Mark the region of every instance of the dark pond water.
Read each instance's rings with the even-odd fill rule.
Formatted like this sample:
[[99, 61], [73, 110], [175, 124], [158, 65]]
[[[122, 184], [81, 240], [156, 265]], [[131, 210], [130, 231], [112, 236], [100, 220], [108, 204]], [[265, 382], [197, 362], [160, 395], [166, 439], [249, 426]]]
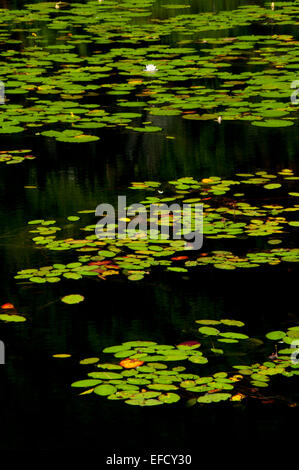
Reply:
[[[78, 361], [85, 357], [98, 356], [105, 347], [136, 339], [172, 344], [196, 338], [194, 323], [198, 318], [232, 318], [244, 321], [251, 336], [262, 339], [267, 331], [283, 329], [298, 321], [298, 271], [293, 267], [266, 267], [258, 270], [238, 271], [207, 270], [182, 276], [158, 271], [145, 280], [134, 284], [122, 278], [99, 282], [91, 280], [73, 281], [66, 280], [47, 286], [18, 282], [13, 278], [18, 270], [68, 260], [68, 256], [36, 249], [28, 234], [27, 221], [40, 218], [61, 221], [80, 210], [93, 209], [101, 202], [114, 202], [117, 194], [127, 194], [131, 201], [137, 197], [127, 189], [131, 182], [149, 180], [166, 181], [188, 176], [200, 179], [215, 175], [230, 179], [237, 173], [252, 173], [259, 170], [275, 173], [284, 168], [298, 169], [298, 124], [288, 128], [267, 128], [250, 126], [249, 122], [227, 121], [218, 126], [212, 121], [193, 122], [177, 116], [155, 116], [154, 125], [163, 127], [176, 140], [168, 140], [161, 134], [134, 133], [120, 128], [104, 129], [98, 142], [75, 145], [57, 142], [31, 133], [1, 135], [1, 150], [28, 148], [37, 159], [16, 165], [2, 165], [0, 175], [0, 216], [1, 224], [0, 247], [1, 266], [0, 283], [0, 303], [11, 302], [28, 318], [27, 322], [18, 324], [0, 322], [0, 338], [6, 345], [6, 364], [0, 369], [1, 381], [0, 394], [1, 412], [0, 448], [4, 451], [72, 451], [97, 452], [101, 469], [106, 455], [124, 452], [128, 455], [151, 452], [191, 453], [194, 461], [212, 445], [235, 442], [253, 443], [278, 441], [295, 426], [298, 419], [297, 407], [288, 407], [289, 402], [298, 402], [298, 378], [276, 378], [267, 394], [278, 398], [273, 403], [264, 404], [259, 400], [249, 399], [246, 404], [187, 407], [180, 403], [165, 407], [134, 407], [92, 396], [78, 397], [69, 385], [83, 375]], [[232, 0], [206, 1], [192, 1], [192, 12], [232, 10], [241, 5], [264, 3]], [[85, 303], [71, 308], [59, 302], [60, 296], [77, 292], [85, 296]], [[1, 0], [1, 8], [22, 8], [22, 2]], [[257, 351], [253, 349], [246, 352], [246, 359], [257, 361]], [[71, 357], [63, 360], [51, 357], [57, 353], [70, 353]], [[165, 12], [157, 5], [156, 9], [163, 19]], [[272, 352], [266, 349], [262, 352], [266, 357]]]

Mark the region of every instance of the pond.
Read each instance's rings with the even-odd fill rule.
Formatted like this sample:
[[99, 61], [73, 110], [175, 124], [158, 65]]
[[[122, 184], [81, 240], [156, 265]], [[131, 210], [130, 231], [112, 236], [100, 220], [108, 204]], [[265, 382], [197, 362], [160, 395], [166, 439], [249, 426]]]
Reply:
[[[0, 5], [0, 179], [1, 253], [0, 296], [1, 422], [0, 445], [1, 451], [95, 451], [102, 467], [110, 456], [165, 454], [190, 454], [194, 465], [208, 444], [281, 442], [284, 432], [289, 443], [298, 417], [298, 358], [299, 331], [297, 294], [299, 250], [296, 245], [298, 225], [298, 137], [299, 1], [289, 2], [179, 0], [96, 0], [80, 2], [36, 2], [1, 0]], [[109, 219], [110, 238], [98, 236], [96, 208], [103, 203], [118, 211], [118, 196], [126, 196], [126, 207], [137, 202], [146, 212], [160, 204], [178, 204], [172, 216], [162, 215], [158, 227], [173, 230], [167, 238], [150, 238], [147, 225], [137, 237], [115, 237], [115, 229], [125, 222], [132, 228], [133, 213], [128, 212], [116, 224]], [[202, 206], [203, 244], [194, 248], [188, 236], [194, 227], [197, 205]], [[174, 232], [182, 203], [192, 206], [189, 230]], [[152, 222], [148, 212], [143, 222]]]

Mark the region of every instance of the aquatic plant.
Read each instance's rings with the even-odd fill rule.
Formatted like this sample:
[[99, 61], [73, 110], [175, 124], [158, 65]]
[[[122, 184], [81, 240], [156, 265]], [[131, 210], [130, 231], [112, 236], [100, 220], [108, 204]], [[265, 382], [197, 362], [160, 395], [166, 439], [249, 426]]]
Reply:
[[[87, 378], [72, 382], [72, 388], [84, 389], [79, 395], [94, 394], [106, 397], [110, 400], [121, 400], [130, 405], [139, 406], [152, 406], [175, 403], [182, 400], [188, 405], [217, 403], [221, 401], [238, 402], [252, 398], [260, 399], [265, 403], [272, 403], [282, 399], [278, 396], [269, 397], [258, 390], [269, 386], [274, 375], [289, 378], [299, 374], [298, 360], [293, 360], [294, 348], [284, 347], [283, 342], [287, 346], [299, 337], [299, 327], [289, 327], [286, 332], [273, 332], [266, 335], [269, 340], [280, 340], [280, 351], [263, 362], [250, 364], [248, 359], [240, 365], [239, 361], [240, 347], [235, 345], [241, 342], [248, 346], [257, 348], [264, 344], [262, 340], [248, 337], [248, 335], [230, 330], [235, 327], [240, 329], [246, 325], [239, 320], [227, 319], [216, 320], [201, 319], [196, 322], [204, 326], [199, 327], [200, 341], [186, 341], [177, 345], [162, 345], [152, 341], [130, 341], [103, 349], [103, 353], [114, 357], [110, 362], [85, 358], [79, 364], [89, 365], [95, 364], [96, 369], [87, 373]], [[215, 365], [214, 357], [225, 357], [227, 354], [230, 358], [225, 368], [215, 372], [211, 372]], [[226, 361], [217, 360], [218, 370]], [[286, 404], [296, 406], [295, 402], [286, 400]], [[209, 337], [213, 339], [212, 344]], [[211, 361], [212, 365], [207, 365]]]
[[[184, 239], [183, 227], [180, 232], [181, 239], [172, 239], [171, 231], [168, 238], [157, 233], [156, 238], [152, 238], [148, 230], [139, 232], [137, 240], [128, 231], [127, 238], [116, 237], [99, 239], [95, 233], [96, 221], [80, 228], [80, 232], [86, 233], [85, 237], [70, 237], [69, 226], [67, 238], [59, 237], [63, 227], [56, 226], [56, 220], [31, 220], [29, 233], [33, 235], [33, 241], [40, 250], [73, 252], [76, 256], [73, 261], [66, 264], [57, 263], [39, 268], [26, 268], [19, 271], [15, 277], [19, 282], [46, 283], [55, 283], [62, 279], [79, 280], [86, 276], [92, 279], [103, 280], [124, 274], [130, 281], [139, 281], [159, 267], [171, 273], [183, 274], [190, 273], [200, 268], [210, 269], [214, 268], [223, 270], [254, 269], [267, 266], [271, 267], [299, 262], [299, 250], [288, 244], [289, 237], [298, 228], [298, 221], [294, 219], [299, 209], [297, 201], [298, 193], [292, 190], [299, 179], [291, 170], [285, 169], [275, 174], [269, 174], [265, 171], [259, 171], [254, 174], [237, 174], [235, 179], [228, 180], [213, 176], [199, 181], [190, 176], [166, 183], [167, 192], [160, 191], [161, 183], [148, 181], [132, 183], [131, 190], [143, 192], [143, 198], [139, 201], [147, 208], [165, 203], [203, 203], [203, 233], [204, 241], [202, 250], [190, 250]], [[86, 210], [67, 218], [73, 225], [73, 232], [83, 216], [89, 219], [94, 210]], [[176, 214], [159, 219], [159, 227], [166, 223], [171, 230]], [[231, 241], [239, 240], [246, 248], [234, 251], [231, 246]], [[226, 242], [227, 249], [217, 246], [218, 241]], [[112, 235], [119, 224], [111, 225]], [[256, 248], [263, 243], [264, 249]]]
[[148, 72], [152, 72], [150, 73], [158, 71], [157, 67], [153, 64], [147, 64], [144, 70], [144, 71]]
[[[162, 5], [168, 10], [174, 10], [168, 18], [158, 20], [152, 13], [153, 1], [105, 1], [100, 3], [94, 0], [83, 4], [73, 4], [45, 2], [27, 5], [21, 10], [1, 9], [1, 23], [0, 41], [9, 43], [9, 50], [0, 51], [1, 79], [5, 85], [5, 103], [1, 106], [0, 133], [11, 134], [23, 132], [39, 134], [65, 143], [87, 143], [97, 141], [101, 136], [101, 128], [118, 126], [138, 132], [162, 132], [163, 128], [155, 124], [155, 116], [181, 115], [184, 119], [195, 121], [229, 121], [233, 120], [244, 121], [259, 127], [282, 128], [292, 126], [297, 118], [296, 108], [290, 100], [294, 75], [298, 69], [298, 43], [291, 34], [268, 34], [267, 25], [296, 25], [299, 5], [298, 1], [276, 4], [275, 10], [255, 5], [244, 5], [231, 12], [203, 12], [199, 15], [185, 12], [182, 5]], [[251, 35], [242, 34], [242, 28], [257, 22], [267, 34]], [[146, 113], [150, 114], [153, 125], [142, 126]], [[239, 27], [238, 34], [226, 38], [227, 30], [233, 31]], [[223, 34], [223, 37], [213, 37], [212, 33]], [[177, 35], [174, 45], [169, 39]], [[81, 53], [80, 46], [84, 45], [85, 53]], [[236, 73], [235, 62], [241, 69]], [[138, 112], [131, 113], [131, 108], [137, 108]], [[110, 98], [109, 105], [105, 99], [108, 94]]]

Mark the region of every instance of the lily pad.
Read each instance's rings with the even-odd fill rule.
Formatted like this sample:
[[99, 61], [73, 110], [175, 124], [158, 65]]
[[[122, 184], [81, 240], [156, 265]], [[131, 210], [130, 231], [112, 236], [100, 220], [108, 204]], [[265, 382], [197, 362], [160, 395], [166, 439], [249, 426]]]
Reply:
[[72, 294], [70, 295], [65, 296], [60, 300], [63, 302], [67, 304], [77, 304], [83, 301], [84, 299], [85, 298], [81, 295], [76, 294]]
[[114, 394], [117, 390], [113, 385], [105, 384], [103, 385], [99, 385], [94, 388], [94, 393], [101, 396], [106, 396]]

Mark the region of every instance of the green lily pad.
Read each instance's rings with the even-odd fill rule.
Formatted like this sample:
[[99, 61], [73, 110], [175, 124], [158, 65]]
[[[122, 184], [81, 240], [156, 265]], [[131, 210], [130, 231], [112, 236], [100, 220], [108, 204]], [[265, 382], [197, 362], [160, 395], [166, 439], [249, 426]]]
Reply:
[[113, 385], [105, 384], [101, 385], [99, 385], [94, 388], [94, 393], [101, 396], [106, 396], [114, 394], [117, 390]]
[[285, 337], [286, 335], [286, 333], [282, 331], [274, 331], [267, 333], [266, 336], [268, 339], [275, 340], [279, 340]]
[[227, 393], [210, 393], [212, 394], [207, 394], [200, 397], [197, 400], [198, 403], [203, 403], [205, 404], [218, 402], [223, 401], [225, 401], [231, 398], [231, 394]]
[[99, 380], [89, 379], [84, 379], [86, 380], [82, 380], [74, 382], [70, 385], [73, 387], [80, 387], [84, 388], [93, 387], [100, 384], [103, 381]]
[[268, 189], [276, 189], [281, 187], [281, 184], [267, 184], [263, 186], [265, 187], [263, 188]]
[[178, 394], [172, 393], [167, 393], [159, 396], [159, 400], [163, 402], [164, 403], [174, 403], [179, 401], [180, 400], [180, 396]]
[[63, 297], [61, 300], [63, 302], [67, 304], [77, 304], [83, 301], [84, 299], [85, 298], [81, 295], [75, 294], [71, 294], [73, 295], [68, 295]]
[[217, 329], [212, 327], [202, 327], [198, 329], [199, 332], [206, 335], [211, 336], [215, 336], [219, 334], [221, 332]]
[[220, 333], [220, 337], [221, 336], [225, 338], [234, 339], [248, 339], [249, 337], [247, 335], [239, 333], [230, 332], [226, 332], [224, 333]]
[[99, 358], [97, 357], [89, 357], [91, 358], [87, 358], [80, 360], [80, 364], [87, 365], [94, 364], [99, 362]]
[[0, 320], [7, 322], [22, 322], [26, 321], [26, 318], [23, 316], [15, 314], [0, 314]]
[[273, 128], [280, 127], [288, 127], [293, 125], [294, 123], [294, 122], [286, 120], [272, 119], [274, 120], [268, 119], [270, 120], [260, 121], [253, 121], [251, 124], [255, 126], [264, 127], [269, 127]]

